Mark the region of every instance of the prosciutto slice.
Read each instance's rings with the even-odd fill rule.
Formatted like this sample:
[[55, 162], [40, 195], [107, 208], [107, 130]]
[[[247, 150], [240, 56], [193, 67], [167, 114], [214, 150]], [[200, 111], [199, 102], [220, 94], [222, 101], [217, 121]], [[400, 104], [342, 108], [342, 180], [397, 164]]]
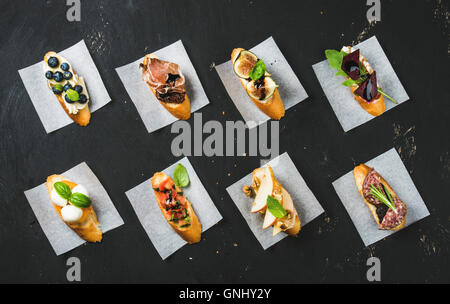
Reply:
[[181, 72], [177, 64], [155, 58], [151, 58], [146, 65], [141, 65], [143, 70], [142, 73], [143, 80], [147, 82], [150, 87], [155, 90], [158, 100], [169, 103], [183, 103], [186, 94], [185, 87], [185, 78]]

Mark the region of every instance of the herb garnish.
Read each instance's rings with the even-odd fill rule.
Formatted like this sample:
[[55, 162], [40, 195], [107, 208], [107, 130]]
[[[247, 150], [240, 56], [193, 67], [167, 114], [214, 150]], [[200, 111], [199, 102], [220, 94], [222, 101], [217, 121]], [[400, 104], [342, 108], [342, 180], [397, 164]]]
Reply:
[[[339, 70], [336, 74], [341, 76], [350, 77], [346, 72], [342, 70], [342, 62], [344, 57], [348, 55], [346, 52], [333, 50], [330, 49], [325, 51], [326, 58], [328, 59], [330, 67]], [[348, 87], [354, 85], [354, 84], [359, 85], [365, 81], [368, 75], [366, 70], [363, 65], [359, 64], [359, 68], [360, 76], [357, 80], [350, 79], [346, 80], [341, 84]], [[397, 101], [390, 96], [385, 93], [381, 88], [377, 88], [378, 92], [386, 97], [394, 103], [397, 104]]]
[[396, 210], [394, 201], [393, 200], [391, 195], [387, 189], [388, 188], [383, 185], [385, 184], [381, 184], [385, 193], [386, 193], [386, 196], [384, 195], [382, 191], [381, 191], [372, 184], [370, 187], [370, 194], [383, 203], [391, 209], [397, 214], [397, 210]]
[[267, 208], [271, 214], [277, 218], [282, 218], [286, 216], [287, 214], [286, 210], [284, 209], [279, 200], [269, 195], [267, 198]]
[[255, 81], [259, 79], [264, 76], [266, 71], [266, 67], [262, 59], [259, 59], [258, 61], [253, 68], [249, 75], [250, 78]]
[[68, 185], [62, 182], [57, 182], [54, 184], [54, 188], [58, 195], [67, 200], [74, 206], [80, 208], [86, 208], [90, 206], [91, 205], [91, 201], [89, 197], [81, 193], [73, 193]]
[[179, 164], [178, 165], [174, 171], [173, 176], [175, 184], [179, 187], [184, 188], [188, 186], [190, 182], [189, 176], [186, 169], [183, 165]]

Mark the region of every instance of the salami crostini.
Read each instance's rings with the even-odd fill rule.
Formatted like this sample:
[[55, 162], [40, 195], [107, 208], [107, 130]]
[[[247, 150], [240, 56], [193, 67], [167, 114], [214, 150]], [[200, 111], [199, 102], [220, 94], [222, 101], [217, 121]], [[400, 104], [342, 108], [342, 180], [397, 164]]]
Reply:
[[175, 117], [181, 120], [186, 120], [190, 118], [191, 112], [191, 108], [190, 101], [185, 88], [185, 78], [177, 64], [171, 62], [160, 60], [155, 54], [147, 54], [140, 66], [142, 69], [142, 79], [146, 82], [161, 105]]
[[407, 213], [407, 208], [405, 203], [400, 200], [394, 191], [389, 185], [374, 169], [369, 167], [364, 164], [355, 167], [353, 171], [356, 185], [364, 201], [370, 210], [380, 230], [400, 230], [405, 226]]
[[252, 176], [252, 186], [244, 186], [243, 190], [246, 195], [254, 199], [250, 212], [255, 213], [261, 213], [264, 217], [262, 229], [268, 229], [269, 227], [273, 227], [273, 235], [276, 235], [281, 232], [285, 232], [289, 235], [297, 235], [301, 229], [301, 222], [293, 202], [292, 198], [288, 192], [279, 182], [274, 175], [273, 169], [269, 166], [263, 168], [259, 168], [253, 171]]
[[186, 198], [183, 191], [176, 185], [172, 178], [161, 172], [159, 172], [154, 174], [151, 180], [154, 193], [159, 207], [164, 217], [176, 233], [187, 242], [191, 244], [199, 242], [201, 239], [202, 226], [195, 213], [190, 202]]
[[47, 52], [44, 57], [44, 72], [49, 89], [53, 92], [66, 113], [74, 122], [81, 126], [86, 126], [90, 123], [91, 113], [88, 105], [89, 101], [89, 96], [86, 85], [83, 78], [77, 75], [72, 67], [67, 60], [55, 52]]
[[232, 51], [231, 60], [235, 74], [239, 77], [241, 83], [250, 98], [261, 111], [274, 120], [280, 120], [285, 114], [285, 109], [278, 90], [278, 86], [266, 70], [264, 62], [251, 52], [241, 48], [237, 48]]
[[75, 183], [60, 175], [52, 175], [47, 178], [46, 186], [48, 190], [49, 196], [55, 210], [59, 216], [66, 224], [70, 228], [77, 233], [79, 237], [89, 242], [100, 242], [102, 239], [102, 232], [99, 227], [99, 223], [87, 190], [84, 186]]

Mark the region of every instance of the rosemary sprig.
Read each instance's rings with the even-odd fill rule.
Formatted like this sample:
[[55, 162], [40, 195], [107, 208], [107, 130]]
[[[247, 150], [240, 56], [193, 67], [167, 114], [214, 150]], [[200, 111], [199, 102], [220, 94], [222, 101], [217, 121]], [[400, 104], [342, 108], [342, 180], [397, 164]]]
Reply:
[[397, 214], [397, 211], [391, 195], [390, 196], [389, 190], [388, 192], [386, 188], [382, 183], [383, 188], [386, 193], [387, 197], [377, 188], [372, 184], [370, 187], [371, 191], [370, 193], [376, 198], [380, 201], [386, 205], [391, 209]]
[[385, 93], [381, 88], [378, 88], [378, 92], [386, 97], [393, 102], [393, 103], [398, 104], [398, 102], [390, 96]]

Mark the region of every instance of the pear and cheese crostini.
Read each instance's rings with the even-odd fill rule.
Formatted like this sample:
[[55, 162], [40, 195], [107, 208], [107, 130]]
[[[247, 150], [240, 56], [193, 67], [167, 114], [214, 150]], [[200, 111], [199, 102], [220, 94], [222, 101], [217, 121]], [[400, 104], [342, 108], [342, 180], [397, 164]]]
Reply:
[[163, 107], [175, 117], [181, 120], [186, 120], [190, 118], [191, 110], [190, 101], [186, 92], [185, 85], [185, 78], [177, 64], [158, 59], [156, 55], [152, 54], [147, 54], [140, 66], [142, 69], [142, 78], [148, 85], [155, 96]]
[[285, 109], [278, 90], [278, 86], [268, 73], [265, 68], [264, 62], [251, 52], [240, 48], [233, 49], [231, 56], [231, 60], [235, 74], [240, 78], [241, 83], [246, 91], [250, 98], [261, 111], [274, 120], [280, 120], [285, 114]]
[[48, 190], [49, 196], [55, 210], [63, 221], [83, 239], [88, 242], [100, 242], [102, 239], [102, 232], [99, 227], [99, 223], [87, 190], [81, 185], [75, 183], [60, 175], [52, 175], [47, 178], [46, 186]]
[[301, 229], [301, 223], [290, 194], [286, 191], [275, 177], [272, 167], [268, 166], [263, 168], [259, 168], [253, 171], [252, 176], [252, 185], [243, 187], [243, 192], [248, 196], [254, 199], [251, 209], [251, 213], [260, 213], [264, 215], [263, 230], [273, 226], [273, 235], [283, 232], [293, 236], [297, 235]]
[[151, 180], [154, 193], [159, 207], [164, 217], [177, 234], [187, 242], [191, 244], [199, 242], [201, 239], [202, 226], [195, 213], [190, 203], [186, 198], [182, 190], [177, 186], [175, 184], [172, 178], [161, 172], [159, 172], [154, 174]]
[[54, 52], [48, 52], [44, 57], [44, 71], [48, 86], [56, 96], [59, 102], [69, 117], [80, 126], [86, 126], [89, 124], [91, 116], [90, 110], [88, 105], [89, 101], [89, 96], [86, 85], [83, 78], [78, 76], [65, 58]]

